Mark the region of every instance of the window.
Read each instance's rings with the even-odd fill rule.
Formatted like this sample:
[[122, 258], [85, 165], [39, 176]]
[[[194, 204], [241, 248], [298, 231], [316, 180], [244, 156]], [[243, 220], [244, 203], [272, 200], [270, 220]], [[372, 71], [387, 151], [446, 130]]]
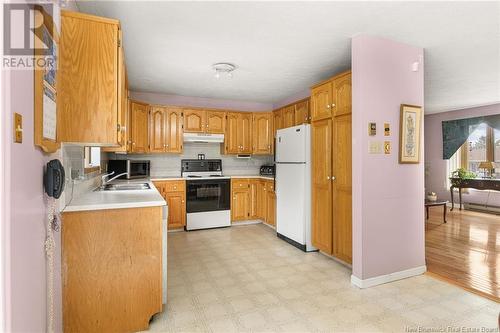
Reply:
[[100, 147], [84, 147], [84, 171], [86, 174], [92, 172], [99, 171], [100, 169], [100, 162], [101, 164], [100, 158], [101, 150], [100, 152]]
[[[486, 124], [482, 122], [469, 137], [467, 141], [462, 148], [468, 153], [464, 156], [466, 159], [465, 164], [468, 170], [473, 172], [482, 177], [484, 170], [479, 168], [479, 163], [487, 161], [496, 162], [500, 162], [500, 130], [491, 128]], [[497, 172], [496, 178], [500, 178], [500, 173]], [[500, 171], [500, 164], [495, 170]]]
[[474, 173], [479, 174], [483, 171], [479, 169], [479, 164], [487, 160], [487, 153], [486, 151], [487, 147], [486, 143], [487, 139], [487, 134], [488, 130], [487, 125], [483, 123], [470, 135], [467, 141], [468, 149], [468, 169]]
[[[494, 129], [494, 160], [496, 163], [500, 163], [500, 130], [498, 129]], [[498, 172], [500, 168], [500, 164], [497, 164], [498, 167], [497, 167], [496, 171]]]

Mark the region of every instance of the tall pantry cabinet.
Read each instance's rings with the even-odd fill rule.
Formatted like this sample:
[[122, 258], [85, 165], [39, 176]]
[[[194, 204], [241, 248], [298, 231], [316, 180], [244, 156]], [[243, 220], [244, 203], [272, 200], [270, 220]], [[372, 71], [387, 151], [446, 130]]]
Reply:
[[352, 263], [352, 118], [351, 83], [351, 72], [346, 72], [336, 76], [313, 87], [311, 93], [311, 120], [312, 160], [312, 244], [322, 251], [348, 263]]

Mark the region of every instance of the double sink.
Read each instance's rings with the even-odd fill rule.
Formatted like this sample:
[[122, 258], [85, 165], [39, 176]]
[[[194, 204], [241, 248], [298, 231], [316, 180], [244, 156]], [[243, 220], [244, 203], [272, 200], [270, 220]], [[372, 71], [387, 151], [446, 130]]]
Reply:
[[106, 184], [103, 186], [97, 188], [96, 190], [101, 191], [116, 191], [135, 190], [147, 190], [151, 189], [149, 183], [124, 183], [122, 184], [118, 183], [115, 183], [111, 184]]

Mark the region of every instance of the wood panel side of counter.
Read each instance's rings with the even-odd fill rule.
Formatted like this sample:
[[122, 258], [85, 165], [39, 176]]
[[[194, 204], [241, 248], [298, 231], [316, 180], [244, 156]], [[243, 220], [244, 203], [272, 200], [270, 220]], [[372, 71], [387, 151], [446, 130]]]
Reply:
[[63, 213], [62, 230], [62, 268], [63, 290], [63, 324], [65, 332], [129, 332], [147, 329], [150, 317], [162, 310], [162, 207], [147, 207], [142, 208], [117, 209]]

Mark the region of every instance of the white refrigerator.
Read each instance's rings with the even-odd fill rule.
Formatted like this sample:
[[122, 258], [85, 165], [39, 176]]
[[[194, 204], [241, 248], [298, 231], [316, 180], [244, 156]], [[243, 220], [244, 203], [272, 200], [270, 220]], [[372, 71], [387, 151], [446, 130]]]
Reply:
[[276, 229], [278, 237], [282, 239], [304, 251], [316, 251], [311, 242], [311, 156], [310, 125], [305, 124], [278, 130], [276, 138], [276, 154], [275, 158], [276, 168], [276, 184], [277, 210]]

